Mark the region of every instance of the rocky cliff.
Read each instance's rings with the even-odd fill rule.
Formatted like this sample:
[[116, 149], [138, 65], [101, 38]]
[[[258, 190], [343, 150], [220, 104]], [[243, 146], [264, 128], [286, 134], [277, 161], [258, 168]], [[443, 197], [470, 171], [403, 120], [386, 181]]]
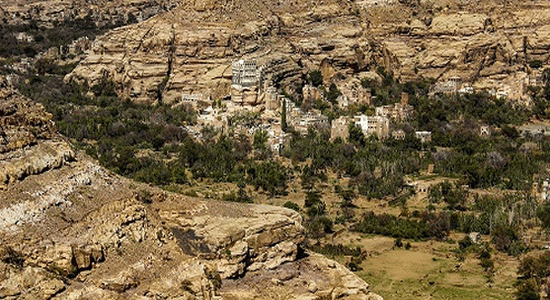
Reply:
[[346, 79], [352, 77], [363, 78], [367, 69], [382, 66], [404, 80], [424, 78], [442, 79], [457, 76], [479, 88], [490, 87], [507, 91], [514, 98], [520, 98], [521, 82], [528, 82], [531, 71], [530, 63], [539, 60], [544, 63], [548, 62], [550, 5], [549, 1], [492, 1], [482, 4], [472, 1], [401, 1], [397, 2], [371, 1], [299, 1], [289, 2], [240, 0], [236, 1], [202, 1], [188, 2], [139, 24], [113, 30], [97, 40], [88, 56], [68, 78], [93, 84], [102, 78], [114, 79], [120, 95], [138, 101], [174, 101], [183, 93], [209, 93], [214, 99], [229, 95], [230, 65], [232, 60], [243, 57], [257, 59], [278, 87], [291, 88], [308, 69], [321, 69], [327, 81]]
[[304, 252], [300, 245], [305, 237], [299, 214], [291, 210], [277, 207], [210, 201], [165, 192], [118, 176], [100, 167], [87, 156], [73, 152], [63, 138], [57, 134], [48, 114], [38, 105], [31, 103], [11, 88], [4, 79], [0, 77], [0, 131], [3, 138], [2, 144], [0, 207], [0, 299], [330, 299], [382, 299], [369, 291], [369, 285], [340, 265], [319, 255]]
[[180, 97], [182, 93], [208, 93], [215, 99], [228, 95], [231, 76], [231, 62], [238, 58], [255, 59], [266, 68], [264, 72], [276, 86], [290, 88], [299, 81], [308, 68], [319, 68], [323, 62], [323, 71], [328, 79], [338, 74], [343, 76], [365, 71], [368, 65], [381, 58], [378, 52], [372, 51], [365, 28], [359, 17], [352, 13], [354, 5], [351, 1], [337, 0], [320, 2], [314, 1], [304, 1], [283, 3], [274, 1], [259, 2], [242, 0], [229, 2], [207, 1], [183, 4], [167, 13], [163, 13], [144, 22], [113, 30], [96, 41], [88, 56], [68, 78], [79, 81], [85, 81], [93, 85], [103, 78], [113, 79], [121, 95], [137, 101], [162, 101], [171, 102]]
[[380, 21], [370, 24], [374, 34], [388, 52], [394, 57], [392, 70], [406, 80], [421, 77], [438, 79], [457, 76], [479, 88], [490, 87], [512, 93], [521, 88], [522, 80], [528, 81], [533, 70], [530, 66], [533, 62], [539, 60], [544, 64], [548, 64], [548, 23], [550, 15], [550, 1], [508, 1], [504, 2], [492, 1], [481, 3], [470, 1], [450, 1], [446, 3], [426, 2], [416, 5], [395, 5], [384, 8], [387, 12], [403, 18], [384, 23]]

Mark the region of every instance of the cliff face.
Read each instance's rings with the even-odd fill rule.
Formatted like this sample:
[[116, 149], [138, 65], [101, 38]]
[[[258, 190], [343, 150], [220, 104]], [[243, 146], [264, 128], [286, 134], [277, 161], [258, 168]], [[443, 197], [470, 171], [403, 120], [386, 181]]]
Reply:
[[[373, 25], [374, 33], [394, 59], [392, 70], [405, 79], [412, 79], [420, 76], [434, 78], [457, 76], [479, 88], [487, 87], [500, 88], [510, 93], [522, 88], [520, 82], [527, 79], [532, 70], [529, 65], [534, 61], [539, 60], [544, 64], [548, 64], [548, 23], [550, 15], [550, 3], [545, 1], [529, 2], [511, 2], [502, 3], [494, 2], [477, 6], [467, 1], [462, 5], [434, 6], [429, 13], [419, 14], [413, 18], [415, 8], [409, 8], [410, 15], [403, 13], [403, 21], [390, 23], [384, 27]], [[388, 9], [398, 15], [396, 6]], [[520, 98], [518, 94], [511, 98]]]
[[136, 100], [152, 102], [158, 100], [170, 102], [181, 97], [181, 93], [209, 93], [215, 100], [228, 95], [231, 76], [231, 62], [238, 58], [255, 59], [265, 67], [265, 72], [276, 86], [290, 87], [298, 82], [307, 68], [317, 68], [326, 60], [324, 71], [327, 79], [339, 72], [348, 75], [366, 70], [368, 65], [380, 60], [382, 56], [372, 50], [360, 19], [352, 13], [353, 3], [345, 1], [326, 1], [322, 4], [317, 4], [312, 1], [301, 1], [296, 4], [277, 4], [277, 2], [233, 1], [226, 3], [197, 1], [193, 4], [185, 3], [167, 13], [161, 14], [142, 23], [113, 30], [96, 41], [87, 57], [68, 78], [79, 81], [86, 81], [93, 85], [102, 78], [109, 78], [115, 81], [121, 96]]
[[[514, 85], [526, 80], [531, 71], [529, 64], [536, 60], [548, 62], [550, 2], [491, 1], [482, 4], [465, 1], [402, 1], [390, 4], [380, 3], [375, 5], [369, 1], [280, 2], [272, 1], [242, 1], [199, 1], [182, 3], [177, 7], [139, 24], [113, 30], [97, 40], [88, 56], [68, 78], [93, 84], [104, 77], [115, 80], [120, 95], [138, 101], [174, 101], [183, 93], [207, 93], [216, 99], [227, 95], [229, 91], [231, 61], [240, 57], [256, 59], [266, 68], [276, 85], [285, 87], [296, 83], [307, 69], [321, 69], [326, 80], [338, 80], [365, 76], [362, 72], [380, 65], [405, 80], [458, 76], [480, 88], [486, 87], [501, 88], [511, 93], [523, 87]], [[521, 98], [520, 92], [511, 98]]]
[[164, 192], [117, 176], [99, 166], [85, 155], [75, 154], [61, 136], [56, 133], [49, 116], [40, 106], [30, 103], [0, 78], [0, 101], [3, 105], [0, 115], [1, 135], [4, 139], [1, 162], [4, 179], [0, 197], [0, 299], [288, 299], [312, 299], [323, 296], [346, 299], [382, 299], [369, 291], [368, 285], [342, 266], [319, 255], [304, 253], [299, 246], [305, 237], [300, 217], [295, 211], [277, 207], [210, 201]]

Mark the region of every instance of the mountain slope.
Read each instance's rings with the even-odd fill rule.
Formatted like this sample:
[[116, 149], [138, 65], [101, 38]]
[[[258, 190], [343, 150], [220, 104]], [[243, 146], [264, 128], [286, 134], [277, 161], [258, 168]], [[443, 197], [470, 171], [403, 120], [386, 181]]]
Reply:
[[528, 2], [510, 1], [503, 3], [496, 1], [481, 5], [465, 1], [448, 1], [444, 3], [425, 1], [403, 1], [395, 3], [375, 5], [367, 1], [326, 1], [319, 3], [308, 1], [203, 1], [187, 2], [142, 23], [114, 30], [99, 38], [87, 57], [68, 78], [94, 85], [102, 78], [115, 80], [119, 94], [135, 101], [175, 101], [184, 93], [207, 93], [217, 100], [229, 94], [230, 62], [240, 58], [257, 59], [277, 87], [282, 87], [290, 91], [301, 82], [302, 75], [313, 69], [321, 69], [327, 82], [366, 77], [362, 72], [382, 66], [404, 80], [413, 80], [425, 78], [442, 79], [457, 76], [479, 88], [491, 88], [507, 92], [512, 100], [527, 101], [523, 95], [527, 88], [518, 82], [528, 82], [532, 72], [531, 64], [536, 61], [547, 62], [550, 42], [547, 37], [550, 6], [548, 1]]
[[291, 210], [277, 207], [210, 201], [169, 193], [120, 177], [100, 167], [87, 156], [73, 152], [63, 138], [57, 134], [48, 114], [38, 105], [31, 103], [15, 91], [4, 78], [0, 78], [0, 128], [4, 139], [1, 162], [4, 179], [0, 199], [0, 299], [283, 299], [310, 299], [323, 296], [346, 299], [382, 299], [369, 291], [368, 284], [340, 265], [319, 255], [304, 253], [300, 246], [304, 238], [300, 215]]

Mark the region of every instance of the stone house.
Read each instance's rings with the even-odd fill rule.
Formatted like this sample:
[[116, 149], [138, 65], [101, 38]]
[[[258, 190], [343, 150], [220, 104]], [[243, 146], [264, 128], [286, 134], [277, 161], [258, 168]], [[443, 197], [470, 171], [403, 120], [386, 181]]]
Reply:
[[304, 101], [305, 100], [316, 100], [314, 101], [320, 100], [323, 98], [323, 94], [321, 90], [319, 88], [309, 85], [305, 85], [302, 89], [302, 93]]
[[211, 101], [210, 97], [203, 94], [182, 94], [182, 95], [179, 102], [175, 103], [174, 107], [176, 107], [182, 105], [188, 105], [195, 109], [196, 109], [203, 104], [209, 104]]
[[408, 104], [409, 96], [407, 93], [402, 93], [400, 102], [394, 104], [377, 107], [375, 109], [375, 114], [378, 116], [383, 116], [393, 120], [397, 122], [401, 122], [406, 120], [412, 117], [414, 113], [414, 108]]
[[392, 138], [396, 140], [404, 140], [406, 135], [405, 131], [401, 129], [397, 129], [399, 130], [394, 130], [391, 135], [392, 135]]
[[355, 78], [348, 81], [344, 84], [338, 86], [339, 89], [343, 96], [345, 96], [349, 104], [367, 104], [367, 105], [371, 104], [372, 96], [371, 90], [363, 87], [360, 80]]
[[320, 114], [315, 114], [307, 113], [303, 115], [292, 120], [291, 122], [294, 127], [299, 133], [303, 135], [307, 134], [309, 127], [314, 127], [316, 128], [325, 126], [329, 126], [328, 117]]
[[420, 139], [421, 141], [421, 143], [425, 143], [433, 141], [432, 140], [432, 135], [431, 131], [416, 131], [415, 134], [416, 138]]
[[337, 119], [334, 119], [331, 123], [331, 141], [335, 140], [338, 137], [343, 138], [341, 139], [346, 140], [349, 136], [349, 130], [350, 118], [346, 116], [342, 116]]
[[360, 127], [362, 131], [365, 136], [375, 135], [382, 139], [386, 139], [389, 135], [389, 118], [382, 116], [373, 116], [359, 115], [354, 117], [354, 122]]
[[231, 99], [234, 103], [242, 105], [257, 105], [260, 101], [260, 95], [263, 93], [262, 88], [262, 72], [261, 68], [258, 68], [256, 60], [245, 60], [241, 59], [233, 62], [232, 65]]

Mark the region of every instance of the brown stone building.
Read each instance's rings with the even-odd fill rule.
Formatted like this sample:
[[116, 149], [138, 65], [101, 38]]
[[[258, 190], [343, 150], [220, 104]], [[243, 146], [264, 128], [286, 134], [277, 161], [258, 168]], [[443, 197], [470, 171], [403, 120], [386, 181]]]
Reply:
[[350, 117], [344, 116], [342, 116], [337, 119], [334, 119], [331, 123], [331, 141], [335, 140], [338, 136], [344, 140], [348, 139], [349, 133], [349, 125], [351, 120]]

